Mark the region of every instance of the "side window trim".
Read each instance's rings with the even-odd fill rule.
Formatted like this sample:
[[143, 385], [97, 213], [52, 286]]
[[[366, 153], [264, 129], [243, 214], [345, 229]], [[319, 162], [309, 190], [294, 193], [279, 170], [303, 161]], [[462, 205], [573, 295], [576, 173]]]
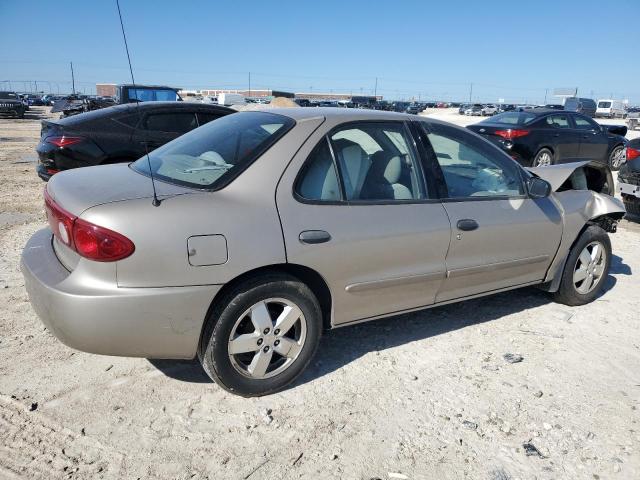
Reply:
[[[525, 178], [526, 174], [523, 168], [516, 163], [515, 166], [519, 180], [520, 180], [523, 194], [515, 196], [501, 195], [488, 196], [450, 197], [442, 168], [437, 160], [437, 156], [433, 147], [427, 136], [429, 133], [438, 134], [431, 129], [429, 123], [422, 121], [421, 126], [424, 133], [424, 142], [431, 160], [430, 163], [438, 172], [439, 183], [441, 184], [443, 194], [439, 200], [443, 202], [457, 202], [480, 201], [500, 200], [523, 199], [529, 198], [528, 190]], [[503, 160], [496, 156], [498, 164], [503, 164]], [[490, 144], [487, 146], [493, 148], [494, 146]], [[481, 142], [487, 140], [479, 139]]]

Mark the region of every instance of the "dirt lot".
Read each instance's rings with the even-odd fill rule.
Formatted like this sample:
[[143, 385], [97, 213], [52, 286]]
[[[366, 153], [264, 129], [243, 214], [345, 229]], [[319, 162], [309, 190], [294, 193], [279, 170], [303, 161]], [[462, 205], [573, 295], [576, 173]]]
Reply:
[[[107, 357], [80, 353], [63, 346], [44, 329], [29, 305], [19, 269], [19, 255], [29, 235], [45, 225], [41, 196], [43, 184], [34, 173], [33, 155], [44, 110], [34, 108], [25, 120], [1, 119], [0, 129], [0, 478], [49, 479], [53, 478], [288, 479], [571, 479], [640, 478], [640, 315], [640, 224], [624, 220], [612, 239], [615, 256], [604, 294], [591, 305], [575, 308], [555, 304], [540, 290], [526, 289], [326, 333], [315, 361], [300, 381], [280, 394], [248, 400], [228, 394], [209, 381], [196, 363]], [[460, 122], [478, 121], [440, 111], [435, 115]], [[502, 355], [509, 353], [523, 355], [520, 363], [507, 363]]]

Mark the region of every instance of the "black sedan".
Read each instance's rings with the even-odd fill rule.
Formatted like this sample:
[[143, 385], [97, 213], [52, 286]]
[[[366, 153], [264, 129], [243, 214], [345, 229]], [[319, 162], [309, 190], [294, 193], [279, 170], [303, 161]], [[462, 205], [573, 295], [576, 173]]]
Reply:
[[124, 104], [85, 113], [55, 121], [47, 120], [42, 122], [40, 142], [36, 148], [39, 158], [37, 173], [43, 180], [47, 180], [54, 174], [62, 170], [95, 165], [132, 161], [197, 127], [235, 111], [222, 106], [185, 102], [147, 102], [136, 104]]
[[541, 166], [585, 160], [596, 161], [609, 165], [613, 170], [619, 169], [625, 159], [625, 150], [627, 141], [624, 137], [627, 130], [626, 126], [605, 126], [597, 123], [587, 116], [578, 113], [545, 109], [532, 109], [519, 112], [506, 112], [467, 127], [471, 130], [483, 136], [505, 150], [513, 158], [525, 166]]

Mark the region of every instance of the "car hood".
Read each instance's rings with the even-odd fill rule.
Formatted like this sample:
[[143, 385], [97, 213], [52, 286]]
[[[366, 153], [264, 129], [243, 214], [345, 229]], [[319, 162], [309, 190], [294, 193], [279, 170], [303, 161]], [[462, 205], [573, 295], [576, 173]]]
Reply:
[[[150, 178], [134, 171], [126, 163], [100, 166], [79, 168], [58, 173], [51, 178], [47, 185], [47, 191], [58, 205], [74, 215], [78, 216], [87, 209], [98, 205], [127, 200], [145, 198], [153, 199], [153, 188]], [[172, 196], [197, 192], [194, 190], [162, 182], [156, 180], [155, 185], [158, 197], [162, 199]]]
[[571, 175], [577, 169], [582, 168], [591, 163], [588, 161], [584, 161], [578, 162], [560, 164], [541, 167], [524, 167], [530, 172], [536, 176], [550, 183], [553, 191], [557, 191], [562, 185]]

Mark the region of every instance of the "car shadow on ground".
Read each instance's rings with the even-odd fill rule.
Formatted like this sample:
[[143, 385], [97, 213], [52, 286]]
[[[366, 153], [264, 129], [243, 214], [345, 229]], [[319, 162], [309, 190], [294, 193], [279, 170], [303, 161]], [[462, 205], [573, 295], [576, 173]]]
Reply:
[[[341, 368], [360, 357], [372, 352], [380, 351], [467, 327], [488, 322], [533, 308], [552, 303], [551, 296], [546, 292], [533, 287], [511, 291], [416, 312], [398, 315], [379, 320], [341, 328], [324, 333], [315, 357], [305, 372], [290, 388], [312, 381]], [[211, 381], [197, 359], [191, 360], [150, 360], [150, 363], [167, 376], [180, 381], [194, 383], [210, 383]], [[613, 255], [610, 272], [600, 296], [613, 288], [617, 281], [613, 275], [631, 275], [631, 270], [618, 255]], [[571, 309], [563, 305], [558, 305], [558, 309]]]

